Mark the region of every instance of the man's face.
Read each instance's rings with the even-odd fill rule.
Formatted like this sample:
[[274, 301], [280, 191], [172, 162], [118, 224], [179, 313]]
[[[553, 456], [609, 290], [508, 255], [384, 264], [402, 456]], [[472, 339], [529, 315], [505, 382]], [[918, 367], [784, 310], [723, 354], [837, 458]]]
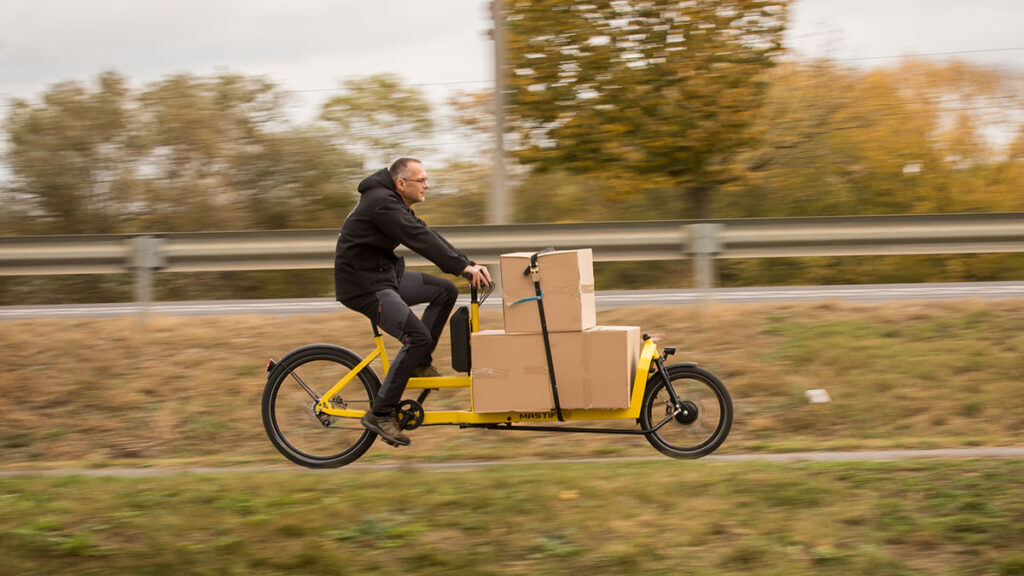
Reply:
[[396, 188], [406, 205], [410, 207], [414, 204], [425, 200], [425, 193], [429, 186], [427, 179], [427, 173], [421, 164], [417, 163], [409, 163], [407, 167], [408, 172], [406, 177], [399, 177], [396, 182]]

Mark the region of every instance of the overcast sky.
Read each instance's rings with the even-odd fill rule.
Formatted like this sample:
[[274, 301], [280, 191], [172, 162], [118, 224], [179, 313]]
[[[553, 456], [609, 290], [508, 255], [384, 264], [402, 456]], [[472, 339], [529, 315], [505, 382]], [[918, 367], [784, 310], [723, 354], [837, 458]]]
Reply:
[[[492, 49], [486, 33], [490, 25], [487, 1], [475, 0], [159, 0], [0, 0], [0, 99], [38, 97], [50, 84], [65, 80], [90, 80], [103, 70], [114, 70], [128, 77], [136, 87], [173, 73], [209, 74], [222, 71], [265, 76], [295, 93], [296, 110], [310, 110], [337, 88], [339, 79], [389, 71], [425, 88], [437, 99], [454, 89], [481, 89], [492, 82]], [[1024, 68], [1024, 0], [797, 0], [792, 5], [793, 15], [787, 43], [807, 56], [826, 56], [868, 66], [890, 62], [887, 58], [915, 54], [959, 53], [960, 58]]]

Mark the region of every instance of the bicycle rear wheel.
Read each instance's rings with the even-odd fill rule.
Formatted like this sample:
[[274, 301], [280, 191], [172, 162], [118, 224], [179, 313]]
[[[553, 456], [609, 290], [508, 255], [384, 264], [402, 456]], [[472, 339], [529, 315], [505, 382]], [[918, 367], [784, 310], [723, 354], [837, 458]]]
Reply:
[[641, 411], [640, 424], [647, 429], [653, 428], [667, 418], [672, 418], [660, 428], [645, 435], [647, 439], [657, 450], [670, 457], [684, 459], [699, 458], [711, 453], [724, 442], [731, 428], [733, 417], [733, 409], [730, 396], [724, 385], [712, 373], [691, 365], [673, 365], [667, 367], [672, 386], [680, 402], [680, 411], [676, 415], [676, 408], [663, 378], [657, 372], [651, 376]]
[[[339, 347], [326, 345], [314, 345], [298, 349], [284, 357], [269, 374], [262, 401], [262, 414], [265, 429], [271, 442], [280, 453], [293, 462], [311, 468], [326, 468], [339, 467], [354, 461], [367, 451], [378, 435], [365, 429], [357, 419], [336, 417], [320, 414], [315, 410], [318, 399], [360, 362], [360, 358], [350, 351]], [[341, 393], [329, 400], [334, 407], [369, 411], [381, 383], [375, 373], [368, 367], [360, 371]]]

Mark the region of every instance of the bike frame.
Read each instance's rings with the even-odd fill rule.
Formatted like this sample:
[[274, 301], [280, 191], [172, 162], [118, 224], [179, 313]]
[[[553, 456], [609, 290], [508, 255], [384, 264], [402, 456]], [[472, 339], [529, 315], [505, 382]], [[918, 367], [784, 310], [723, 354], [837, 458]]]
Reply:
[[[649, 373], [659, 360], [657, 348], [652, 339], [646, 338], [642, 347], [633, 384], [629, 407], [624, 409], [562, 409], [562, 415], [565, 421], [632, 419], [639, 418]], [[518, 423], [526, 421], [532, 423], [557, 421], [559, 414], [553, 409], [548, 411], [534, 412], [511, 411], [507, 412], [479, 413], [471, 411], [425, 411], [421, 425], [450, 425], [483, 426]], [[375, 327], [375, 349], [328, 390], [317, 402], [315, 410], [326, 415], [359, 419], [365, 414], [364, 410], [337, 409], [330, 400], [340, 394], [359, 372], [367, 368], [373, 361], [380, 359], [384, 373], [388, 372], [390, 366], [382, 335]], [[448, 377], [422, 377], [409, 379], [406, 389], [427, 391], [438, 389], [467, 388], [471, 391], [470, 405], [472, 406], [472, 375]], [[479, 331], [479, 305], [475, 288], [472, 292], [470, 323], [472, 332]]]

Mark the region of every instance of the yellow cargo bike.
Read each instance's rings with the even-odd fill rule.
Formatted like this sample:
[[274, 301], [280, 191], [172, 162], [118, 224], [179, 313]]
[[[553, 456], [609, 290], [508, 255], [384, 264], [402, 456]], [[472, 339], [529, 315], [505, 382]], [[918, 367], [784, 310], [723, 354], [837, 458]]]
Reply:
[[[451, 316], [452, 366], [466, 375], [451, 377], [410, 378], [406, 390], [420, 390], [417, 399], [404, 399], [399, 406], [399, 424], [406, 431], [425, 426], [452, 425], [467, 428], [632, 435], [643, 435], [658, 451], [673, 458], [694, 459], [710, 454], [724, 442], [732, 425], [733, 409], [729, 393], [718, 377], [690, 362], [666, 364], [676, 348], [666, 347], [660, 351], [651, 337], [644, 333], [628, 409], [565, 409], [559, 408], [553, 370], [551, 379], [555, 408], [551, 411], [478, 413], [470, 409], [453, 411], [431, 411], [423, 408], [431, 391], [473, 388], [470, 366], [470, 333], [479, 330], [479, 307], [493, 289], [493, 285], [482, 293], [471, 287], [469, 307], [461, 307]], [[363, 357], [347, 349], [329, 344], [316, 344], [302, 347], [267, 365], [268, 376], [262, 399], [262, 417], [268, 438], [280, 453], [296, 464], [312, 468], [340, 467], [356, 460], [368, 450], [378, 436], [360, 425], [360, 418], [370, 409], [382, 380], [370, 364], [378, 359], [385, 374], [390, 364], [381, 333], [374, 325], [375, 348]], [[567, 426], [564, 422], [633, 420], [639, 428], [579, 427]]]

